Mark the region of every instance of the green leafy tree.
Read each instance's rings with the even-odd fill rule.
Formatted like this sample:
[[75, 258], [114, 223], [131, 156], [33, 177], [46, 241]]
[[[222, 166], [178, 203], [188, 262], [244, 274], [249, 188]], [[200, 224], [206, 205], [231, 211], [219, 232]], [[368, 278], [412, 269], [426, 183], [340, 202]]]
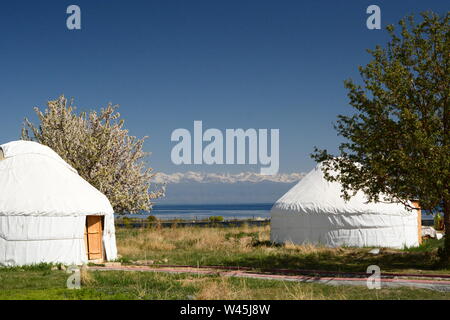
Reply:
[[444, 250], [440, 251], [444, 261], [448, 263], [450, 256], [450, 118], [449, 110], [450, 97], [450, 39], [449, 12], [441, 16], [431, 12], [421, 13], [422, 18], [420, 23], [415, 22], [413, 16], [404, 17], [399, 23], [399, 33], [392, 24], [387, 27], [391, 39], [385, 48], [378, 46], [373, 50], [367, 50], [373, 57], [372, 61], [364, 67], [358, 67], [363, 81], [362, 85], [355, 84], [352, 80], [345, 81], [350, 104], [354, 109], [353, 116], [339, 115], [335, 127], [339, 135], [345, 137], [345, 142], [340, 145], [338, 157], [316, 147], [312, 157], [319, 162], [324, 162], [323, 170], [327, 180], [340, 182], [343, 187], [343, 197], [348, 200], [356, 191], [361, 190], [373, 201], [400, 202], [409, 207], [408, 200], [419, 200], [422, 208], [432, 210], [441, 207], [444, 211], [444, 222], [446, 232]]
[[143, 144], [146, 138], [139, 139], [129, 135], [127, 130], [123, 129], [124, 120], [120, 119], [120, 115], [117, 111], [117, 106], [110, 104], [98, 112], [94, 111], [76, 114], [73, 101], [68, 101], [63, 95], [57, 99], [48, 102], [46, 110], [42, 112], [36, 106], [35, 111], [40, 122], [37, 127], [26, 118], [22, 132], [22, 139], [35, 141], [48, 146], [57, 153], [76, 170], [86, 180], [108, 197], [116, 213], [134, 213], [142, 210], [147, 211], [152, 208], [152, 200], [164, 195], [162, 189], [152, 190], [151, 181], [154, 175], [151, 168], [147, 167], [143, 159], [149, 154], [143, 151]]

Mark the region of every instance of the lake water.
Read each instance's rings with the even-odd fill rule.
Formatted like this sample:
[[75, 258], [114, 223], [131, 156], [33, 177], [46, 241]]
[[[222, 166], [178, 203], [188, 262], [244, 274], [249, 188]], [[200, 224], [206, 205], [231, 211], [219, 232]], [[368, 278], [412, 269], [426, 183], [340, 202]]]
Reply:
[[198, 220], [206, 219], [211, 216], [222, 216], [226, 220], [237, 219], [270, 218], [270, 210], [273, 204], [221, 204], [217, 205], [213, 204], [202, 204], [198, 205], [155, 205], [151, 213], [142, 213], [138, 215], [132, 215], [134, 218], [139, 216], [144, 218], [151, 215], [163, 220], [171, 219]]
[[[131, 217], [140, 217], [145, 218], [149, 215], [153, 215], [159, 219], [165, 220], [170, 219], [199, 220], [206, 219], [211, 216], [223, 216], [225, 220], [238, 219], [270, 218], [270, 210], [273, 204], [217, 204], [202, 204], [198, 205], [155, 205], [151, 213], [144, 212], [138, 215], [128, 215]], [[430, 215], [422, 214], [422, 220], [431, 220], [434, 218]]]

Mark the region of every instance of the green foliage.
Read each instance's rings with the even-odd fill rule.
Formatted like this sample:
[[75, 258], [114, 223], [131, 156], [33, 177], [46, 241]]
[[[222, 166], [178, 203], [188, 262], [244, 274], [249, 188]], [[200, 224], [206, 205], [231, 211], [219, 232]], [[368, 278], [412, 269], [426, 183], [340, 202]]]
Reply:
[[254, 244], [259, 243], [259, 233], [257, 232], [244, 232], [242, 231], [238, 233], [231, 233], [233, 232], [228, 233], [225, 235], [225, 239], [228, 240], [232, 239], [236, 241], [237, 241], [243, 238], [249, 237], [252, 239], [251, 243]]
[[436, 239], [425, 239], [419, 247], [413, 247], [404, 249], [404, 251], [409, 252], [424, 252], [424, 253], [428, 252], [432, 252], [443, 247], [444, 242], [443, 239], [438, 240]]
[[[325, 150], [316, 149], [312, 156], [317, 162], [322, 162], [326, 178], [331, 181], [339, 181], [343, 187], [343, 195], [347, 200], [358, 190], [362, 190], [370, 200], [379, 201], [400, 202], [409, 207], [408, 200], [418, 199], [422, 208], [432, 210], [439, 206], [444, 208], [447, 232], [450, 227], [450, 37], [449, 11], [441, 17], [433, 13], [423, 13], [421, 22], [416, 24], [412, 16], [404, 18], [399, 22], [400, 30], [397, 34], [393, 24], [387, 27], [391, 39], [385, 48], [378, 46], [373, 50], [367, 50], [374, 58], [369, 64], [359, 69], [364, 85], [357, 85], [351, 79], [345, 82], [351, 104], [355, 111], [353, 115], [339, 115], [335, 129], [347, 140], [339, 146], [339, 156], [331, 155]], [[450, 237], [448, 235], [445, 247], [450, 256]]]
[[150, 223], [157, 222], [158, 220], [158, 218], [154, 217], [156, 216], [150, 215], [146, 218], [147, 222], [152, 222]]
[[443, 215], [440, 213], [436, 213], [436, 215], [434, 217], [434, 229], [439, 231], [444, 229], [444, 222]]
[[128, 217], [122, 217], [120, 221], [124, 224], [125, 228], [130, 228], [132, 227], [133, 219], [132, 219]]
[[211, 222], [223, 222], [224, 220], [223, 216], [211, 216], [207, 219]]
[[40, 271], [44, 271], [42, 272], [50, 271], [53, 267], [57, 267], [59, 269], [61, 266], [61, 264], [46, 263], [42, 262], [43, 263], [33, 264], [32, 265], [16, 266], [12, 267], [0, 266], [0, 270], [5, 271], [17, 271], [21, 272]]
[[127, 130], [123, 128], [124, 122], [117, 111], [118, 106], [110, 104], [98, 112], [94, 111], [76, 114], [73, 101], [68, 102], [64, 96], [60, 96], [58, 99], [48, 102], [47, 107], [42, 113], [36, 106], [35, 111], [39, 119], [39, 125], [35, 126], [27, 118], [22, 132], [22, 140], [33, 140], [48, 146], [56, 152], [75, 169], [82, 177], [107, 196], [116, 213], [134, 213], [142, 210], [147, 211], [152, 208], [152, 200], [163, 195], [163, 190], [151, 190], [151, 181], [154, 175], [151, 168], [147, 168], [143, 160], [148, 154], [143, 151], [143, 145], [146, 138], [140, 139], [129, 135]]

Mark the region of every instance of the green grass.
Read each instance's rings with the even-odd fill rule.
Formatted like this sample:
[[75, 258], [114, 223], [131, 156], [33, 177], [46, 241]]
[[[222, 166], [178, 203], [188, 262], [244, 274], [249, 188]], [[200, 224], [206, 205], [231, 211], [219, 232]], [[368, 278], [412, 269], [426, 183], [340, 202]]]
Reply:
[[344, 286], [337, 287], [318, 284], [307, 284], [269, 280], [236, 278], [228, 278], [216, 276], [199, 276], [195, 275], [133, 272], [99, 271], [90, 272], [92, 279], [88, 284], [82, 285], [81, 290], [70, 290], [65, 287], [68, 275], [64, 272], [30, 268], [26, 269], [15, 268], [10, 270], [0, 269], [0, 299], [80, 300], [105, 300], [150, 299], [154, 300], [167, 299], [328, 299], [450, 299], [450, 293], [444, 293], [427, 290], [400, 288], [370, 290], [364, 287]]
[[[236, 228], [202, 228], [194, 227], [159, 229], [117, 229], [117, 243], [122, 262], [134, 263], [138, 260], [151, 260], [155, 264], [244, 266], [256, 269], [308, 269], [365, 272], [368, 265], [379, 265], [382, 272], [450, 273], [450, 268], [438, 265], [437, 249], [442, 245], [442, 241], [428, 240], [420, 247], [401, 250], [382, 249], [379, 255], [369, 254], [370, 248], [328, 248], [312, 246], [301, 246], [290, 244], [274, 245], [269, 242], [269, 227], [251, 227], [245, 226]], [[69, 275], [62, 270], [52, 270], [52, 265], [40, 264], [41, 265], [9, 268], [0, 268], [0, 299], [129, 299], [450, 299], [450, 294], [423, 289], [397, 288], [370, 290], [362, 286], [341, 286], [337, 287], [320, 284], [300, 283], [284, 281], [213, 276], [201, 276], [190, 274], [173, 274], [142, 272], [90, 271], [80, 290], [70, 290], [66, 288], [66, 282]]]
[[117, 234], [119, 253], [123, 256], [122, 261], [126, 263], [138, 260], [151, 260], [156, 263], [182, 265], [210, 265], [250, 267], [256, 269], [305, 269], [360, 272], [365, 272], [369, 265], [379, 265], [382, 272], [418, 272], [450, 274], [450, 268], [439, 264], [437, 252], [443, 241], [431, 240], [426, 241], [420, 247], [400, 250], [384, 249], [377, 255], [369, 254], [370, 248], [329, 248], [309, 246], [283, 245], [272, 245], [269, 240], [269, 227], [214, 228], [185, 227], [187, 228], [155, 229], [118, 229]]
[[409, 252], [433, 252], [437, 250], [438, 248], [442, 248], [444, 243], [443, 239], [438, 240], [436, 239], [428, 239], [423, 242], [419, 247], [406, 248], [402, 251]]

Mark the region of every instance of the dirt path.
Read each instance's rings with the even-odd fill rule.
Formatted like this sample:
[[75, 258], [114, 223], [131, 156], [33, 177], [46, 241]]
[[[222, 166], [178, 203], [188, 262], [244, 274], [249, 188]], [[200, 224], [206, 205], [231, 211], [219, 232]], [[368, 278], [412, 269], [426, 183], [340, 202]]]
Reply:
[[[350, 285], [367, 286], [367, 274], [359, 273], [338, 274], [334, 275], [328, 271], [314, 271], [315, 275], [282, 274], [284, 270], [273, 270], [273, 272], [257, 272], [246, 269], [244, 270], [237, 268], [213, 267], [202, 266], [197, 268], [188, 266], [153, 266], [131, 265], [123, 266], [91, 266], [88, 270], [105, 271], [123, 271], [146, 272], [183, 273], [207, 275], [217, 275], [231, 277], [238, 277], [275, 280], [300, 282], [309, 283], [320, 283], [330, 285]], [[405, 287], [428, 289], [444, 292], [450, 292], [450, 277], [446, 275], [400, 274], [385, 274], [380, 279], [380, 284], [382, 288]]]

